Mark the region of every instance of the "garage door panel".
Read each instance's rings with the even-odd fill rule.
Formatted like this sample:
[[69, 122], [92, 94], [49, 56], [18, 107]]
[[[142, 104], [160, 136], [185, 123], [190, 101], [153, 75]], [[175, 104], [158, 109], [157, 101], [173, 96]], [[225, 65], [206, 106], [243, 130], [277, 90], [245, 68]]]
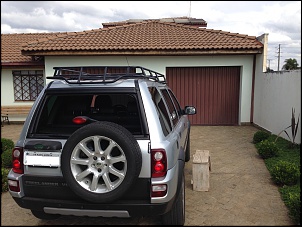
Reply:
[[167, 68], [167, 83], [172, 89], [179, 100], [182, 107], [185, 105], [194, 105], [197, 110], [197, 114], [189, 117], [192, 125], [238, 125], [239, 109], [239, 99], [240, 77], [240, 67], [174, 67], [172, 68]]

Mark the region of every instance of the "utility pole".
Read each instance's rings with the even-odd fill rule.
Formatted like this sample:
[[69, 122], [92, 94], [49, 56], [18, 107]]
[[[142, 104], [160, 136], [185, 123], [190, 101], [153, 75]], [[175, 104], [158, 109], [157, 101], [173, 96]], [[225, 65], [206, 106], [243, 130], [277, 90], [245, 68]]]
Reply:
[[278, 70], [279, 72], [280, 59], [280, 51], [281, 47], [280, 49], [281, 45], [282, 44], [279, 44], [278, 53]]

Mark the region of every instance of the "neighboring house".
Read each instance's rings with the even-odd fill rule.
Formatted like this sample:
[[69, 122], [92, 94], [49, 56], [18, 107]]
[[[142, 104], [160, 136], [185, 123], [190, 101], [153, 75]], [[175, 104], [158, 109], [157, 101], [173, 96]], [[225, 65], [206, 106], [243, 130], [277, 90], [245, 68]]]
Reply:
[[[55, 36], [61, 34], [67, 34], [65, 33], [23, 33], [21, 34], [1, 34], [1, 106], [7, 106], [14, 105], [18, 106], [25, 105], [32, 105], [41, 90], [45, 85], [45, 64], [43, 56], [26, 56], [21, 54], [22, 45], [27, 45], [28, 42], [35, 42], [43, 40], [43, 38], [50, 36]], [[17, 117], [13, 116], [9, 120], [24, 121], [24, 116]]]
[[[53, 75], [53, 66], [82, 66], [109, 65], [113, 66], [128, 65], [139, 65], [165, 74], [168, 84], [174, 91], [182, 106], [186, 104], [196, 106], [197, 114], [189, 117], [193, 125], [239, 125], [253, 122], [253, 111], [254, 83], [256, 71], [261, 72], [266, 68], [264, 56], [265, 56], [267, 36], [265, 34], [258, 38], [251, 36], [204, 28], [207, 24], [204, 20], [191, 18], [170, 18], [154, 20], [131, 20], [120, 22], [103, 23], [104, 28], [80, 32], [32, 34], [11, 34], [1, 35], [2, 46], [1, 61], [2, 68], [1, 77], [1, 105], [17, 105], [32, 102], [43, 85], [50, 81], [45, 77]], [[10, 42], [8, 42], [21, 37], [26, 44], [17, 43], [20, 52], [11, 52], [17, 58], [10, 59]], [[24, 38], [28, 36], [32, 36], [32, 40]], [[27, 63], [21, 64], [20, 58]]]

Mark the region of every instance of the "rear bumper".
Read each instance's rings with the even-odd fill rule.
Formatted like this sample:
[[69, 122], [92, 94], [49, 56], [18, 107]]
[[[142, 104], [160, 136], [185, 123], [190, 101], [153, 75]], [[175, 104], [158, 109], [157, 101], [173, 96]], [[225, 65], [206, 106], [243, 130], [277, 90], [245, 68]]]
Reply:
[[[20, 189], [22, 193], [10, 192], [16, 203], [22, 208], [40, 211], [51, 214], [72, 215], [79, 216], [102, 217], [121, 217], [154, 216], [162, 215], [170, 211], [179, 192], [182, 174], [174, 175], [174, 174], [183, 172], [184, 165], [184, 161], [179, 161], [180, 166], [175, 167], [167, 176], [165, 181], [150, 182], [150, 179], [146, 178], [138, 178], [135, 185], [127, 191], [127, 193], [121, 198], [114, 202], [104, 204], [88, 202], [74, 194], [70, 188], [67, 185], [63, 177], [38, 176], [26, 175], [15, 177], [12, 175], [8, 178], [10, 179], [18, 180], [20, 184]], [[165, 197], [153, 198], [150, 197], [150, 185], [154, 184], [167, 184], [171, 189]]]
[[156, 216], [161, 215], [165, 213], [171, 209], [174, 199], [167, 203], [159, 204], [152, 204], [147, 201], [141, 200], [136, 201], [122, 200], [114, 203], [108, 204], [94, 204], [86, 202], [80, 201], [45, 199], [39, 198], [23, 197], [21, 198], [13, 197], [16, 203], [21, 207], [27, 209], [45, 211], [43, 212], [51, 214], [72, 215], [79, 216], [102, 217], [126, 217], [149, 216]]

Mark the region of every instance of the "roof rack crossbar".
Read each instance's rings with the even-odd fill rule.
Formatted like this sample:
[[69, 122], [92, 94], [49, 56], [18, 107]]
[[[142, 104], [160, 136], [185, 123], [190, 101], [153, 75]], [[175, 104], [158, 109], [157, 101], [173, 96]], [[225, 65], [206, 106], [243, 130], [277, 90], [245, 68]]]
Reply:
[[121, 79], [136, 78], [146, 78], [152, 81], [155, 81], [166, 84], [166, 80], [164, 75], [155, 71], [139, 66], [76, 66], [74, 67], [54, 67], [54, 73], [53, 77], [47, 77], [47, 79], [57, 79], [66, 81], [68, 83], [112, 83], [117, 81]]

